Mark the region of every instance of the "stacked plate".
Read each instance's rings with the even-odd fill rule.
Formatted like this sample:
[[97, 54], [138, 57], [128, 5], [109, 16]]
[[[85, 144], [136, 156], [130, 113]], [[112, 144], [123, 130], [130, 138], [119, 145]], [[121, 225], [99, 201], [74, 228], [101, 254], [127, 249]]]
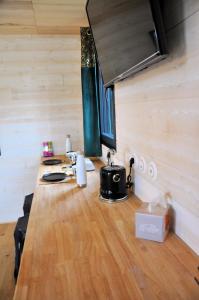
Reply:
[[54, 172], [56, 173], [52, 173], [46, 174], [42, 176], [42, 180], [49, 182], [58, 182], [63, 180], [68, 176], [64, 173], [60, 172]]

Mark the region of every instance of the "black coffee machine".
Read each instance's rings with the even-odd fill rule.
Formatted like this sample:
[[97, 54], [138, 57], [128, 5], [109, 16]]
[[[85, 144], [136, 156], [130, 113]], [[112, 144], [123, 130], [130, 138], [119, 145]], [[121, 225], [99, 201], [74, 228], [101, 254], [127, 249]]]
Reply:
[[114, 154], [113, 150], [112, 153], [109, 151], [107, 155], [108, 161], [108, 165], [101, 168], [100, 173], [100, 199], [112, 203], [120, 201], [124, 201], [128, 197], [126, 183], [126, 170], [123, 166], [115, 165], [113, 164], [111, 156], [112, 155], [110, 154]]

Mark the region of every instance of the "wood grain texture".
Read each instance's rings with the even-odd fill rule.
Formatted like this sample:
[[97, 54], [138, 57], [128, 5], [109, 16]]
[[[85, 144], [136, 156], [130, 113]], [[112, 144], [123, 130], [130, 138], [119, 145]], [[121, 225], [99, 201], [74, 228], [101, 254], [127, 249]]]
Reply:
[[[15, 220], [22, 214], [22, 210], [23, 200], [25, 195], [33, 192], [35, 186], [37, 173], [37, 166], [41, 155], [42, 147], [42, 142], [46, 140], [52, 140], [55, 153], [64, 153], [65, 149], [65, 139], [67, 134], [71, 134], [71, 137], [74, 149], [81, 149], [83, 144], [82, 113], [81, 87], [80, 44], [80, 37], [76, 35], [59, 35], [54, 36], [50, 35], [18, 35], [6, 36], [2, 35], [0, 39], [0, 131], [1, 151], [2, 155], [0, 158], [2, 175], [0, 182], [0, 222], [5, 222]], [[10, 187], [10, 182], [12, 182], [12, 190]]]
[[0, 264], [1, 268], [0, 275], [0, 299], [5, 300], [12, 300], [13, 298], [15, 287], [15, 281], [13, 276], [14, 268], [14, 238], [13, 236], [14, 230], [16, 223], [8, 223], [6, 224], [0, 224]]
[[[158, 177], [156, 181], [152, 181], [147, 173], [144, 174], [138, 170], [135, 171], [135, 179], [138, 183], [138, 187], [144, 196], [142, 200], [150, 200], [157, 196], [158, 193], [165, 193], [169, 192], [173, 200], [177, 202], [183, 209], [191, 213], [196, 220], [194, 224], [199, 224], [199, 141], [198, 137], [199, 131], [199, 91], [198, 86], [199, 82], [198, 71], [199, 61], [198, 57], [199, 49], [199, 41], [198, 37], [199, 33], [199, 1], [164, 1], [168, 6], [167, 18], [169, 18], [169, 11], [172, 15], [172, 21], [175, 26], [168, 31], [169, 57], [165, 60], [137, 74], [133, 77], [116, 84], [115, 90], [116, 108], [117, 152], [116, 158], [120, 164], [127, 164], [130, 158], [134, 153], [145, 158], [148, 166], [150, 161], [155, 161], [158, 169]], [[195, 250], [199, 252], [199, 235], [194, 228], [195, 234], [191, 228], [191, 220], [180, 220], [187, 227], [185, 232], [181, 232], [181, 236], [193, 245]], [[175, 15], [175, 10], [171, 11], [168, 2], [171, 2], [178, 7], [177, 11], [184, 10], [179, 20], [179, 14]], [[140, 176], [144, 181], [137, 180]], [[146, 184], [142, 184], [145, 180]]]
[[[14, 300], [23, 300], [44, 299], [48, 300], [81, 299], [116, 299], [120, 300], [135, 299], [166, 299], [182, 299], [191, 300], [198, 299], [199, 289], [193, 278], [197, 273], [198, 257], [182, 242], [174, 234], [170, 234], [164, 244], [136, 239], [134, 235], [134, 221], [135, 209], [140, 205], [140, 201], [132, 195], [126, 202], [113, 205], [105, 203], [99, 201], [99, 170], [88, 173], [88, 187], [83, 189], [77, 187], [76, 183], [71, 183], [43, 186], [37, 185], [33, 202], [19, 276], [15, 292]], [[96, 163], [98, 168], [102, 164]]]
[[88, 24], [85, 9], [86, 0], [66, 0], [60, 1], [44, 0], [40, 1], [34, 0], [20, 1], [10, 0], [8, 1], [1, 1], [0, 6], [0, 34], [79, 34], [79, 28], [82, 26], [87, 26]]

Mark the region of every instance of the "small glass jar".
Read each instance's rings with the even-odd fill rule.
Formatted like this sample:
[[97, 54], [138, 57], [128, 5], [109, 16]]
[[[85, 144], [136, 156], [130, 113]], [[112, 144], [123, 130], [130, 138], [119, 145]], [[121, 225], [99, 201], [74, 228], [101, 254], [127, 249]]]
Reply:
[[46, 141], [48, 142], [43, 142], [43, 157], [52, 157], [54, 155], [53, 150], [53, 145], [52, 141]]

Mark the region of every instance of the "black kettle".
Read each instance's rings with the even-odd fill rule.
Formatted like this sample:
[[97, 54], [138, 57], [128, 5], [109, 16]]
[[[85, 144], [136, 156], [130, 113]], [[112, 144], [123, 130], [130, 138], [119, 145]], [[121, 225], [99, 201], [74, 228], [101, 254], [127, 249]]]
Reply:
[[107, 156], [108, 158], [108, 165], [101, 168], [100, 171], [100, 198], [105, 201], [113, 202], [125, 200], [128, 197], [126, 183], [126, 170], [123, 166], [115, 165], [114, 164], [110, 162], [110, 155], [111, 157], [110, 151]]

